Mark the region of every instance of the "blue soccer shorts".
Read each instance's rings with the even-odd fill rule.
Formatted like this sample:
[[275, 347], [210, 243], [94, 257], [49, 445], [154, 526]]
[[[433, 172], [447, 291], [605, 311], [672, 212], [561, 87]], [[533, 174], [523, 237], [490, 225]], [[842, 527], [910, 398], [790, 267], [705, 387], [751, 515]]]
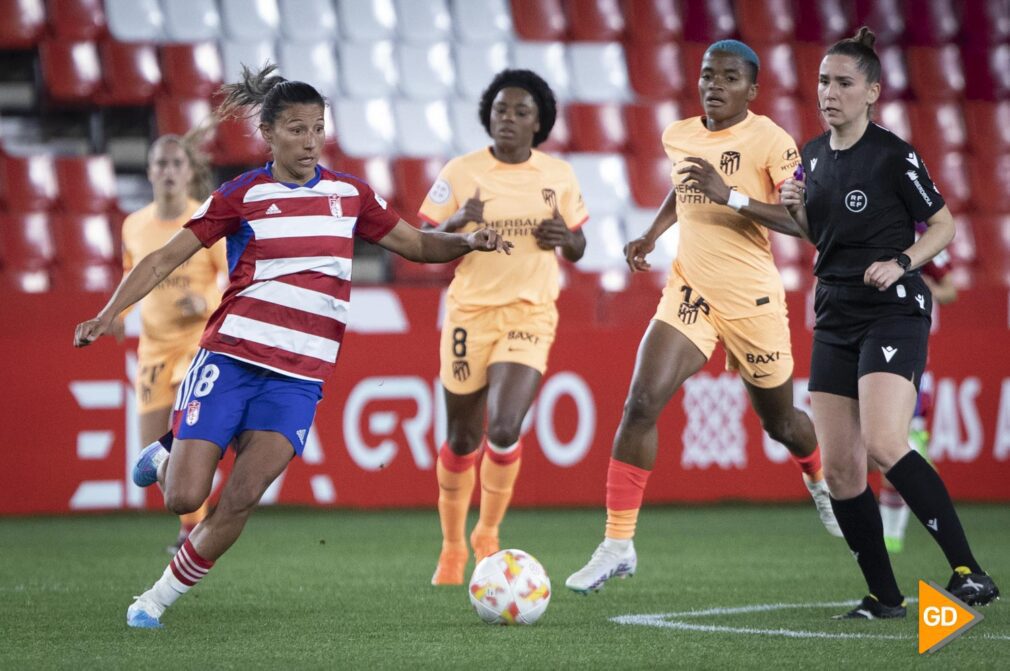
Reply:
[[297, 455], [301, 455], [322, 393], [322, 383], [292, 377], [200, 348], [178, 390], [173, 419], [173, 431], [176, 438], [206, 440], [218, 445], [223, 453], [231, 441], [246, 431], [275, 431], [287, 437]]

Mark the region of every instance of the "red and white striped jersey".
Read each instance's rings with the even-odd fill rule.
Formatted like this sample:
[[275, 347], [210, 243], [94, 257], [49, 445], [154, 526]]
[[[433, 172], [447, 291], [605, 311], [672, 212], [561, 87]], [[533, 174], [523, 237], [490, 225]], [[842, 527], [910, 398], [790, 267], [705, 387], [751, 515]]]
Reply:
[[265, 167], [250, 171], [221, 186], [195, 213], [186, 225], [207, 248], [226, 236], [230, 283], [217, 310], [211, 315], [199, 345], [206, 349], [295, 377], [323, 381], [333, 372], [348, 319], [354, 236], [376, 243], [392, 230], [400, 218], [366, 183], [352, 176], [317, 167], [316, 176], [304, 185], [287, 184], [272, 178], [270, 162]]

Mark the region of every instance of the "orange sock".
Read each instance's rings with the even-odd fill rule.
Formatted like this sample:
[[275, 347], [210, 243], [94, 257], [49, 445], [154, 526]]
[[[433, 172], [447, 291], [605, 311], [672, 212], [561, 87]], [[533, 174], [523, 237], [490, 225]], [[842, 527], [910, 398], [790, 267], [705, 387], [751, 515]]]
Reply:
[[438, 508], [443, 538], [443, 549], [454, 548], [466, 551], [465, 538], [466, 519], [476, 477], [474, 465], [476, 452], [462, 456], [454, 454], [446, 443], [442, 445], [436, 465], [436, 471], [439, 488]]
[[521, 441], [507, 448], [499, 448], [489, 444], [481, 463], [481, 487], [480, 516], [473, 535], [497, 537], [499, 527], [507, 511], [521, 464]]
[[206, 518], [208, 510], [208, 505], [205, 500], [200, 508], [193, 512], [184, 514], [179, 516], [180, 520], [180, 535], [185, 534], [187, 537], [191, 531], [201, 522]]
[[792, 459], [799, 467], [803, 473], [813, 482], [817, 482], [823, 479], [823, 474], [819, 446], [815, 446], [814, 451], [809, 455], [805, 457], [798, 457], [794, 455], [790, 455]]
[[616, 539], [630, 539], [634, 537], [638, 515], [643, 499], [645, 487], [651, 471], [634, 466], [611, 458], [609, 463], [606, 489], [607, 519], [605, 537]]

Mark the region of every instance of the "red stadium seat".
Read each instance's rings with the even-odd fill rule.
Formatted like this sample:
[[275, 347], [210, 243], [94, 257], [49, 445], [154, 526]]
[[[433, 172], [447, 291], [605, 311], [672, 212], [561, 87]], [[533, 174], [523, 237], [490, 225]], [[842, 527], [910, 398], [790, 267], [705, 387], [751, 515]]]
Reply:
[[798, 83], [796, 65], [796, 57], [790, 45], [785, 43], [773, 45], [758, 46], [755, 50], [759, 57], [760, 67], [758, 78], [762, 94], [784, 94], [795, 95], [798, 89]]
[[20, 50], [33, 48], [40, 40], [44, 32], [46, 19], [45, 7], [42, 0], [6, 0], [0, 3], [0, 49]]
[[962, 40], [963, 44], [982, 45], [992, 45], [1010, 42], [1010, 10], [1005, 0], [976, 0], [972, 2], [962, 3], [961, 9], [962, 15]]
[[796, 2], [796, 39], [821, 45], [831, 44], [838, 40], [853, 35], [854, 9], [852, 3], [845, 0], [820, 0], [813, 2]]
[[639, 207], [648, 208], [659, 208], [672, 188], [671, 173], [672, 166], [670, 160], [665, 157], [636, 157], [629, 155], [626, 158], [629, 186], [633, 200]]
[[569, 150], [571, 139], [571, 133], [568, 125], [566, 112], [564, 106], [559, 104], [557, 108], [557, 115], [555, 124], [547, 140], [538, 147], [539, 150], [551, 153], [562, 153]]
[[193, 128], [198, 126], [212, 115], [212, 108], [209, 100], [202, 98], [179, 98], [167, 93], [157, 97], [155, 103], [155, 111], [158, 135], [171, 134], [183, 135]]
[[907, 61], [912, 92], [921, 100], [950, 99], [957, 99], [963, 96], [965, 89], [965, 77], [958, 48], [951, 43], [941, 47], [909, 47], [907, 57]]
[[909, 103], [908, 108], [913, 143], [930, 166], [937, 153], [965, 150], [967, 143], [967, 132], [960, 104], [948, 101], [935, 103], [931, 102]]
[[808, 141], [821, 134], [825, 129], [820, 122], [820, 116], [815, 106], [790, 96], [778, 96], [766, 94], [762, 94], [751, 104], [751, 108], [755, 113], [766, 115], [789, 134], [800, 148]]
[[795, 43], [793, 47], [797, 81], [797, 95], [802, 99], [811, 103], [816, 107], [820, 65], [824, 55], [825, 49], [821, 44]]
[[0, 194], [3, 194], [5, 209], [10, 212], [20, 213], [48, 211], [54, 207], [58, 191], [53, 156], [42, 154], [24, 156], [7, 156], [0, 160]]
[[48, 95], [54, 101], [64, 103], [91, 104], [93, 97], [100, 92], [102, 79], [101, 67], [97, 48], [93, 42], [58, 39], [50, 39], [42, 42], [40, 46], [40, 55], [43, 77]]
[[751, 46], [773, 44], [791, 41], [795, 32], [794, 3], [789, 0], [737, 0], [737, 22], [742, 40]]
[[979, 196], [974, 201], [976, 211], [983, 214], [1003, 214], [1010, 213], [1010, 154], [1001, 154], [993, 156], [977, 156], [972, 158], [969, 173], [972, 185], [972, 191]]
[[881, 92], [880, 99], [883, 101], [905, 99], [911, 95], [910, 78], [906, 61], [906, 56], [902, 49], [896, 45], [879, 48], [878, 53], [881, 63]]
[[114, 167], [111, 158], [106, 155], [94, 155], [90, 156], [60, 156], [55, 161], [58, 188], [60, 196], [59, 203], [63, 212], [79, 214], [92, 213], [108, 213], [116, 208], [116, 187]]
[[1010, 101], [995, 102], [983, 101], [969, 101], [964, 104], [963, 110], [966, 118], [966, 127], [969, 146], [975, 155], [992, 156], [1003, 153], [1010, 153]]
[[215, 93], [222, 83], [222, 62], [216, 43], [210, 42], [192, 44], [167, 44], [161, 47], [161, 65], [167, 90], [174, 96], [193, 97], [208, 97]]
[[416, 225], [420, 221], [417, 215], [419, 209], [424, 199], [445, 163], [444, 159], [438, 158], [397, 158], [393, 164], [393, 171], [394, 187], [401, 216], [408, 221]]
[[104, 93], [101, 97], [103, 103], [115, 106], [142, 106], [150, 104], [161, 84], [162, 77], [156, 49], [153, 45], [120, 42], [109, 38], [103, 42], [100, 48], [105, 86]]
[[626, 44], [625, 54], [631, 88], [641, 97], [653, 99], [666, 99], [680, 97], [689, 86], [689, 82], [696, 82], [697, 70], [686, 76], [680, 47], [673, 43], [654, 43], [642, 42]]
[[624, 107], [625, 127], [634, 131], [628, 134], [629, 149], [632, 154], [642, 157], [661, 157], [666, 155], [662, 144], [661, 137], [667, 126], [674, 121], [683, 118], [679, 107], [676, 102], [668, 101], [653, 103], [641, 103], [629, 104]]
[[707, 45], [717, 40], [733, 37], [738, 28], [734, 15], [733, 7], [730, 0], [693, 0], [688, 2], [684, 2], [682, 6], [684, 13], [684, 39], [690, 41], [703, 42]]
[[36, 212], [18, 214], [0, 213], [0, 233], [3, 237], [3, 245], [5, 252], [5, 270], [3, 274], [6, 284], [15, 290], [32, 293], [49, 291], [51, 284], [51, 267], [54, 257], [54, 245], [48, 215]]
[[856, 19], [855, 26], [867, 25], [875, 32], [878, 46], [893, 44], [902, 40], [906, 30], [906, 24], [903, 0], [856, 0]]
[[682, 37], [682, 27], [681, 16], [678, 6], [680, 0], [624, 0], [623, 5], [627, 31], [627, 35], [631, 42], [661, 42], [677, 40]]
[[389, 159], [382, 157], [359, 158], [344, 156], [335, 169], [340, 172], [344, 172], [364, 181], [380, 196], [389, 201], [396, 203], [395, 183]]
[[568, 27], [567, 20], [560, 0], [511, 0], [513, 22], [518, 37], [525, 40], [544, 41], [564, 40]]
[[[911, 2], [906, 1], [906, 15], [911, 19], [907, 23], [907, 31], [903, 39], [910, 44], [929, 46], [940, 46], [954, 40], [960, 32], [959, 10], [953, 0], [915, 0]], [[960, 5], [973, 4], [969, 3], [956, 3]]]
[[974, 216], [965, 214], [955, 216], [956, 236], [946, 249], [951, 255], [954, 267], [975, 265], [978, 259], [977, 251], [978, 247], [976, 242]]
[[987, 100], [1003, 100], [1010, 99], [1010, 52], [1010, 44], [1003, 44], [988, 46], [980, 44], [966, 44], [963, 48], [963, 62], [968, 64], [964, 73], [966, 81], [966, 97], [970, 99]]
[[[967, 157], [963, 152], [952, 151], [938, 153], [927, 166], [930, 175], [938, 188], [951, 212], [957, 214], [967, 211], [973, 204], [972, 198], [973, 186], [969, 177], [970, 163]], [[1010, 172], [1010, 162], [1007, 167]]]
[[57, 266], [63, 286], [77, 288], [84, 291], [105, 292], [115, 287], [120, 275], [116, 262], [115, 247], [109, 217], [103, 214], [85, 214], [81, 215], [61, 215], [55, 220], [58, 244], [57, 253]]
[[220, 123], [216, 130], [213, 153], [213, 162], [217, 165], [230, 165], [253, 166], [263, 165], [269, 158], [269, 150], [258, 129], [258, 117], [254, 116], [245, 119], [230, 118]]
[[627, 144], [628, 136], [619, 104], [614, 103], [605, 104], [572, 104], [567, 107], [567, 113], [572, 139], [569, 150], [580, 152], [622, 152]]
[[78, 40], [95, 40], [104, 37], [107, 31], [107, 25], [103, 0], [48, 0], [50, 29], [53, 35], [61, 39]]
[[568, 39], [574, 41], [620, 41], [623, 37], [625, 26], [625, 22], [619, 0], [564, 0], [564, 8], [569, 28], [568, 33]]

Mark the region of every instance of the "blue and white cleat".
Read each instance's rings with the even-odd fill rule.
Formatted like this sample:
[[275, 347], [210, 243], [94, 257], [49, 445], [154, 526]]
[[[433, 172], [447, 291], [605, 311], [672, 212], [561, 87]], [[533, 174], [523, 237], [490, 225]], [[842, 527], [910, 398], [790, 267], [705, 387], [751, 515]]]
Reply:
[[142, 487], [147, 487], [157, 482], [158, 467], [168, 458], [169, 452], [156, 440], [142, 451], [135, 462], [132, 472], [132, 479], [135, 485]]
[[566, 579], [566, 586], [577, 593], [585, 595], [602, 589], [605, 582], [613, 578], [624, 578], [633, 576], [637, 568], [637, 557], [632, 540], [623, 541], [610, 539], [606, 539], [596, 549], [587, 565]]
[[127, 613], [127, 623], [129, 627], [133, 628], [156, 629], [164, 626], [159, 619], [165, 609], [143, 595], [135, 598], [135, 602], [129, 606]]

